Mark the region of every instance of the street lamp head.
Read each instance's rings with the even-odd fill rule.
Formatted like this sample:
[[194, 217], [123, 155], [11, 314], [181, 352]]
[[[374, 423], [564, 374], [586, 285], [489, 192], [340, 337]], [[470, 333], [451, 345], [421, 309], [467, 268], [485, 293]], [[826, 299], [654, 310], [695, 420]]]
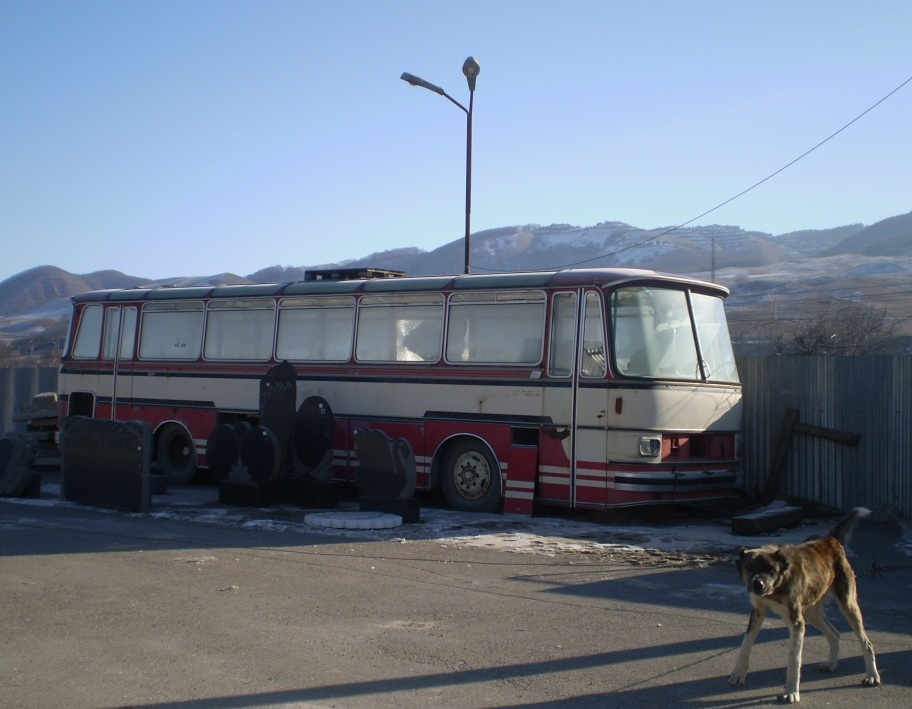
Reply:
[[477, 76], [480, 72], [480, 66], [474, 57], [470, 56], [464, 62], [462, 70], [467, 79], [468, 84], [470, 91], [474, 91]]
[[418, 86], [432, 91], [441, 95], [445, 95], [444, 89], [407, 72], [403, 72], [400, 78], [413, 86]]

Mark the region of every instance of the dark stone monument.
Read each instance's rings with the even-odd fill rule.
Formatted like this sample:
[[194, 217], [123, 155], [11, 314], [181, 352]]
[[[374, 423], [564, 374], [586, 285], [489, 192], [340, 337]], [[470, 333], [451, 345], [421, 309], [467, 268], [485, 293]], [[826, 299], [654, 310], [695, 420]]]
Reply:
[[332, 411], [327, 401], [320, 396], [310, 396], [304, 400], [298, 410], [294, 420], [294, 448], [296, 463], [294, 477], [307, 476], [313, 479], [324, 481], [329, 479], [331, 472], [331, 464], [333, 425]]
[[[271, 500], [270, 484], [275, 482], [280, 469], [281, 455], [278, 439], [270, 429], [260, 426], [243, 428], [225, 424], [231, 429], [230, 433], [237, 441], [237, 434], [242, 433], [244, 437], [237, 442], [237, 457], [228, 470], [228, 477], [219, 484], [219, 501], [223, 503], [252, 507], [266, 506]], [[224, 446], [222, 453], [227, 459], [231, 459], [233, 444], [226, 430], [213, 442]]]
[[310, 396], [303, 401], [293, 419], [293, 458], [288, 479], [279, 480], [274, 487], [277, 495], [281, 500], [304, 506], [325, 509], [338, 507], [338, 490], [329, 480], [332, 469], [332, 440], [333, 424], [332, 413], [327, 401], [320, 396]]
[[259, 485], [266, 485], [278, 479], [282, 464], [282, 452], [279, 438], [271, 429], [264, 426], [255, 426], [248, 431], [241, 442], [240, 451], [241, 460], [248, 473], [250, 482]]
[[124, 510], [147, 512], [151, 506], [150, 468], [151, 450], [151, 427], [147, 422], [130, 421], [126, 422], [101, 420], [82, 417], [71, 417], [66, 420], [61, 435], [62, 475], [62, 489], [64, 498], [79, 503]]
[[[284, 361], [270, 369], [260, 383], [259, 410], [259, 426], [269, 430], [275, 436], [279, 449], [278, 469], [281, 473], [280, 477], [285, 477], [292, 460], [292, 442], [294, 433], [297, 378], [296, 370], [289, 362]], [[249, 466], [251, 461], [244, 459]], [[242, 459], [244, 454], [242, 441]]]
[[247, 423], [222, 424], [211, 434], [207, 444], [207, 457], [211, 445], [214, 456], [209, 467], [221, 481], [219, 487], [219, 500], [224, 503], [246, 506], [263, 506], [268, 504], [274, 496], [282, 497], [282, 490], [274, 486], [287, 477], [291, 465], [294, 428], [297, 379], [296, 370], [288, 361], [283, 362], [271, 368], [260, 382], [259, 395], [259, 425], [251, 428]]
[[354, 433], [355, 451], [360, 465], [356, 470], [356, 479], [361, 496], [360, 505], [362, 510], [390, 513], [402, 516], [404, 522], [419, 522], [420, 510], [417, 498], [413, 497], [416, 479], [416, 472], [414, 454], [409, 442], [404, 438], [392, 439], [380, 430], [356, 429]]
[[241, 442], [246, 434], [251, 428], [250, 424], [246, 422], [220, 424], [214, 429], [207, 440], [206, 449], [206, 454], [210, 473], [218, 483], [228, 480], [241, 465]]

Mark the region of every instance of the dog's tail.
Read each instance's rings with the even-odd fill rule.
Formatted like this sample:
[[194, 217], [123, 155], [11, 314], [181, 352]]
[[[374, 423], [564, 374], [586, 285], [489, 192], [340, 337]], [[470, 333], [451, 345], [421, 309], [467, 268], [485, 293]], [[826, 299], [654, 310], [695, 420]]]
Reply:
[[870, 514], [870, 510], [863, 507], [858, 507], [853, 510], [845, 517], [829, 532], [828, 536], [836, 539], [844, 546], [847, 544], [855, 525], [859, 519], [866, 517]]

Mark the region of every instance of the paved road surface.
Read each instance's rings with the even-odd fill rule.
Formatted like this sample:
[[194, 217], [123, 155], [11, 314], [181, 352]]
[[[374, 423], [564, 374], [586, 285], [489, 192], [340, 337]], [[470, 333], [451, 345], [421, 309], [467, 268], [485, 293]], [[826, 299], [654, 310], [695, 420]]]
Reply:
[[[273, 529], [0, 500], [0, 707], [143, 708], [168, 709], [275, 707], [399, 708], [526, 707], [538, 709], [583, 709], [589, 707], [745, 707], [771, 704], [784, 683], [787, 633], [779, 620], [769, 621], [757, 644], [746, 686], [733, 689], [726, 683], [747, 618], [747, 601], [730, 564], [684, 555], [560, 551], [543, 544], [544, 553], [510, 553], [495, 545], [450, 543], [424, 535], [331, 533]], [[835, 610], [830, 614], [843, 632], [843, 661], [836, 675], [818, 673], [812, 666], [825, 658], [825, 640], [813, 630], [806, 641], [802, 705], [879, 708], [912, 706], [912, 565], [897, 549], [899, 526], [863, 521], [853, 542], [862, 606], [885, 684], [879, 688], [861, 688], [863, 665], [856, 642]]]

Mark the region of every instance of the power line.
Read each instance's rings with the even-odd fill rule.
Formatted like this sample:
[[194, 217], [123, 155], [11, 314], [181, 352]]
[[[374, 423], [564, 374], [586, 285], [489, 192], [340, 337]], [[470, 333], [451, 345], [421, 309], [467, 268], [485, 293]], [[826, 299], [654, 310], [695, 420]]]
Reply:
[[843, 126], [820, 142], [774, 172], [730, 198], [679, 225], [670, 228], [660, 233], [614, 251], [599, 255], [592, 258], [566, 264], [560, 267], [567, 267], [576, 266], [616, 255], [632, 249], [637, 248], [675, 231], [679, 230], [725, 206], [748, 193], [770, 180], [815, 151], [844, 131], [888, 99], [912, 81], [912, 75], [899, 85]]

